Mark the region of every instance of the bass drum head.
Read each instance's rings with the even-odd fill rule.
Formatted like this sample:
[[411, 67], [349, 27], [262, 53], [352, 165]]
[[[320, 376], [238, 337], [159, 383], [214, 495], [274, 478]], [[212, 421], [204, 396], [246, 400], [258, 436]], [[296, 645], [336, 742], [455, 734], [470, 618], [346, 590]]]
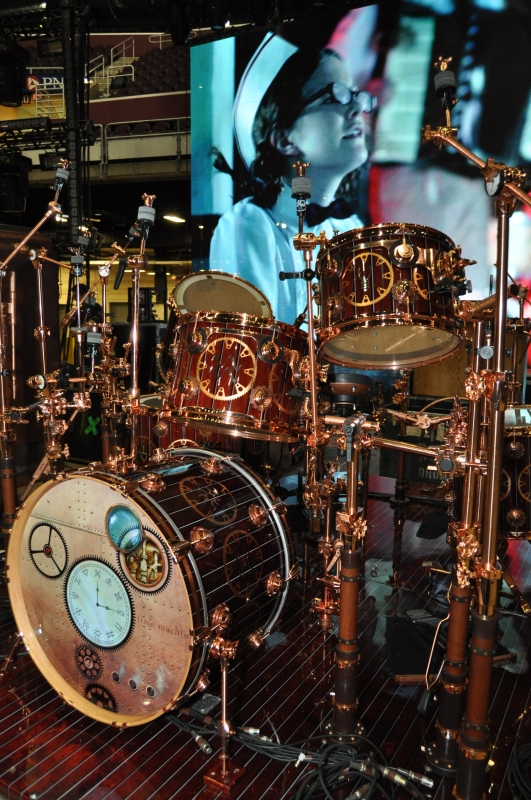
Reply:
[[216, 271], [202, 271], [185, 276], [174, 288], [173, 297], [178, 311], [182, 314], [205, 311], [245, 314], [269, 319], [273, 317], [272, 307], [263, 293], [251, 283], [235, 275]]
[[406, 326], [402, 325], [383, 324], [370, 327], [357, 327], [340, 332], [321, 347], [321, 354], [332, 363], [355, 368], [383, 368], [387, 369], [412, 368], [437, 362], [447, 358], [461, 347], [462, 339], [456, 335], [453, 329], [448, 330], [443, 327], [431, 327], [415, 324]]
[[[64, 480], [47, 482], [35, 490], [21, 510], [13, 528], [8, 553], [9, 594], [17, 626], [35, 664], [59, 695], [82, 713], [101, 722], [124, 727], [147, 723], [163, 714], [194, 689], [207, 661], [209, 636], [195, 634], [223, 621], [218, 633], [231, 642], [260, 631], [267, 635], [277, 621], [286, 598], [291, 556], [289, 536], [267, 487], [255, 476], [225, 456], [202, 450], [182, 449], [164, 465], [125, 477], [104, 473], [69, 473]], [[280, 589], [273, 597], [267, 590], [267, 580], [272, 571], [280, 577]]]

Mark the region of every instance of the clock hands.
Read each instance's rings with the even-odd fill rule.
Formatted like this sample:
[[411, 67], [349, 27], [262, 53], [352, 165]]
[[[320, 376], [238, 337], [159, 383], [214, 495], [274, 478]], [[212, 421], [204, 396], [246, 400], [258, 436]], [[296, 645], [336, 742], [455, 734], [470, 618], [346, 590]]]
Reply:
[[105, 609], [107, 611], [112, 611], [119, 614], [123, 616], [125, 611], [121, 610], [117, 610], [109, 607], [103, 604], [99, 604], [99, 585], [97, 581], [96, 588], [97, 599], [96, 602], [96, 607]]

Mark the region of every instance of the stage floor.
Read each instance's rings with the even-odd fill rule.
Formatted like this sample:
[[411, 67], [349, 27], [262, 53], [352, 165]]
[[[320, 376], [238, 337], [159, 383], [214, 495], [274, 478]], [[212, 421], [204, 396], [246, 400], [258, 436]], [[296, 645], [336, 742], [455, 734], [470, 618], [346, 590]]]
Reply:
[[[24, 652], [0, 685], [0, 795], [9, 800], [159, 800], [223, 797], [204, 786], [203, 774], [218, 763], [218, 738], [212, 739], [213, 755], [204, 756], [190, 736], [178, 730], [166, 717], [146, 725], [120, 731], [93, 721], [62, 702]], [[434, 509], [419, 502], [408, 506], [401, 521], [384, 500], [369, 501], [369, 527], [364, 548], [364, 573], [359, 618], [360, 653], [359, 690], [359, 714], [367, 735], [393, 765], [424, 773], [423, 747], [434, 739], [435, 704], [425, 716], [416, 711], [423, 685], [405, 685], [389, 675], [392, 660], [385, 634], [412, 609], [424, 609], [442, 618], [448, 579], [439, 575], [432, 582], [421, 563], [436, 560], [447, 566], [450, 552], [444, 534], [434, 539], [418, 538], [416, 534], [424, 515]], [[311, 576], [316, 547], [298, 535], [300, 573], [308, 579], [296, 583], [281, 627], [259, 651], [242, 650], [230, 670], [230, 716], [233, 726], [260, 728], [261, 734], [293, 743], [321, 734], [331, 715], [331, 691], [334, 686], [333, 653], [337, 628], [324, 632], [309, 605], [320, 589]], [[512, 794], [505, 782], [506, 765], [516, 733], [521, 727], [523, 743], [531, 740], [529, 715], [519, 718], [531, 701], [530, 661], [531, 621], [510, 598], [501, 598], [504, 611], [500, 625], [501, 644], [516, 655], [516, 663], [494, 669], [490, 715], [494, 748], [488, 779], [488, 800], [510, 800]], [[241, 746], [232, 745], [232, 763], [244, 769], [230, 796], [243, 800], [278, 800], [294, 796], [303, 767], [272, 761]], [[503, 560], [523, 592], [531, 598], [531, 544], [512, 541]], [[4, 593], [0, 620], [1, 652], [6, 653], [16, 628]], [[423, 796], [439, 800], [450, 800], [453, 781], [435, 777], [434, 789], [418, 787]], [[371, 476], [370, 490], [392, 492], [394, 481]], [[214, 682], [208, 692], [219, 696], [219, 683]], [[411, 486], [410, 494], [419, 495], [419, 486]], [[408, 796], [397, 790], [396, 797]]]

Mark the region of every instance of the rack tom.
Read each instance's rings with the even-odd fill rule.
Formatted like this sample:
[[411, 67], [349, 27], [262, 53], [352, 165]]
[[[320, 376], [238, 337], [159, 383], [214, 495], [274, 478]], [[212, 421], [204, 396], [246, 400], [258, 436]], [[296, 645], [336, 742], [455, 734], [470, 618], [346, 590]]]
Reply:
[[357, 368], [411, 368], [436, 362], [449, 357], [460, 348], [462, 340], [462, 321], [455, 316], [451, 287], [459, 254], [452, 240], [438, 231], [424, 226], [398, 223], [387, 223], [349, 231], [332, 239], [327, 252], [322, 254], [318, 263], [320, 282], [321, 326], [317, 333], [319, 349], [322, 356], [332, 363]]
[[222, 434], [269, 441], [294, 442], [298, 439], [297, 425], [301, 402], [292, 391], [295, 387], [293, 375], [303, 355], [307, 352], [307, 335], [295, 327], [271, 320], [244, 314], [199, 311], [181, 316], [173, 351], [174, 360], [169, 398], [173, 422]]

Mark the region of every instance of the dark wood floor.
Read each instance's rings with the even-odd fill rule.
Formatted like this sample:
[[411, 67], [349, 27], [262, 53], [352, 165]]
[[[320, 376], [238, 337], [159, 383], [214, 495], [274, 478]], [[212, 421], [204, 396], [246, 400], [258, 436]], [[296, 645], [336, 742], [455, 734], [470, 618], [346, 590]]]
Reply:
[[[181, 732], [165, 717], [147, 725], [120, 731], [91, 720], [63, 703], [37, 670], [28, 654], [23, 654], [0, 688], [0, 794], [9, 800], [160, 800], [216, 797], [203, 784], [203, 773], [218, 761], [218, 740], [213, 739], [214, 753], [205, 757], [190, 736]], [[407, 508], [400, 541], [394, 534], [394, 512], [381, 500], [369, 501], [370, 526], [365, 546], [365, 574], [359, 618], [361, 649], [359, 712], [368, 736], [394, 765], [424, 773], [423, 746], [433, 740], [436, 705], [424, 716], [417, 711], [422, 685], [407, 686], [390, 677], [386, 630], [390, 621], [415, 608], [444, 616], [445, 577], [438, 577], [432, 584], [421, 562], [435, 559], [446, 565], [450, 554], [444, 536], [429, 540], [415, 536], [428, 507], [414, 503]], [[311, 583], [295, 586], [290, 607], [280, 628], [260, 651], [242, 653], [230, 671], [231, 718], [235, 725], [255, 727], [286, 744], [320, 734], [331, 715], [331, 692], [334, 680], [333, 653], [336, 633], [323, 631], [308, 606], [317, 589]], [[488, 798], [509, 800], [512, 794], [504, 782], [508, 756], [519, 725], [531, 731], [526, 715], [523, 722], [518, 719], [530, 702], [529, 652], [531, 623], [509, 599], [503, 599], [504, 613], [500, 626], [501, 644], [518, 655], [516, 664], [494, 670], [491, 711], [494, 767], [489, 772]], [[273, 762], [240, 746], [232, 747], [233, 761], [246, 769], [230, 797], [249, 800], [291, 798], [302, 767]], [[531, 597], [531, 549], [528, 542], [510, 542], [505, 561], [523, 592]], [[3, 599], [0, 633], [0, 646], [5, 653], [15, 629], [7, 599]], [[453, 782], [436, 778], [433, 790], [422, 788], [423, 795], [437, 800], [450, 800]], [[371, 478], [371, 490], [392, 490], [391, 479]], [[220, 693], [216, 683], [208, 691]]]

